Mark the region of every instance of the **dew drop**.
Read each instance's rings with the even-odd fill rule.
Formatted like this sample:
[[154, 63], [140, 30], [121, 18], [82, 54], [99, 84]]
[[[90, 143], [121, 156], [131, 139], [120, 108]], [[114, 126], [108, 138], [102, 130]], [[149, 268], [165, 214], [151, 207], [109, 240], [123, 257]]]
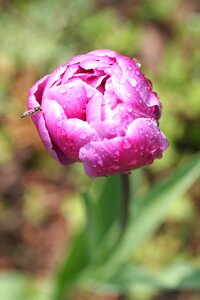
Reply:
[[81, 93], [78, 93], [76, 94], [77, 98], [81, 98]]
[[131, 83], [132, 87], [136, 87], [137, 83], [136, 79], [132, 77], [132, 78], [129, 79], [130, 83]]
[[141, 127], [139, 130], [139, 134], [142, 135], [143, 133], [143, 129]]
[[94, 134], [94, 136], [92, 136], [92, 140], [95, 141], [97, 140], [97, 138]]
[[94, 94], [94, 92], [91, 88], [89, 91], [88, 89], [87, 95], [90, 99]]
[[138, 77], [140, 74], [141, 73], [137, 70], [136, 69], [135, 73]]
[[147, 119], [146, 122], [148, 126], [151, 126], [152, 125], [152, 121], [149, 119]]
[[137, 67], [141, 68], [141, 64], [138, 60], [136, 63]]
[[125, 131], [124, 130], [120, 130], [117, 135], [120, 136], [125, 136]]
[[114, 73], [117, 74], [121, 73], [120, 72], [118, 69], [114, 69]]
[[126, 106], [127, 111], [131, 113], [133, 110], [134, 109], [130, 106]]
[[61, 86], [60, 89], [60, 93], [65, 94], [67, 90], [66, 86]]
[[69, 88], [73, 88], [74, 86], [74, 85], [71, 81], [68, 85]]
[[123, 150], [124, 149], [129, 149], [131, 146], [131, 144], [129, 140], [128, 139], [124, 139], [122, 143]]
[[114, 128], [110, 128], [109, 131], [109, 133], [113, 135], [114, 134], [116, 133]]
[[129, 65], [128, 68], [129, 72], [130, 71], [133, 69], [131, 65]]
[[110, 104], [111, 100], [108, 96], [106, 99], [106, 103], [109, 104]]

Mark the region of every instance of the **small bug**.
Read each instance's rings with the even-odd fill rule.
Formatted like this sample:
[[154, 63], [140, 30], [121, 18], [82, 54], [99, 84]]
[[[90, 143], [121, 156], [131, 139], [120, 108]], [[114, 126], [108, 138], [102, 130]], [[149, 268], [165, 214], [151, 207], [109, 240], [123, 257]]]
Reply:
[[42, 107], [41, 106], [37, 106], [39, 107], [36, 107], [30, 110], [26, 111], [19, 116], [22, 118], [23, 118], [27, 116], [29, 116], [38, 112], [41, 112], [42, 111]]

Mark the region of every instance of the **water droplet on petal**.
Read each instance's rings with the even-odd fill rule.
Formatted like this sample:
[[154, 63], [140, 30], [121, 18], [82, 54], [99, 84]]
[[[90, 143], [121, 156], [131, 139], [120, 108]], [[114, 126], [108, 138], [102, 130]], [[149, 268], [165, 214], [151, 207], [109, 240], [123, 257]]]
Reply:
[[148, 126], [151, 126], [152, 124], [152, 120], [148, 119], [147, 118], [146, 122]]
[[124, 130], [120, 130], [117, 135], [120, 136], [125, 136], [125, 131]]
[[94, 90], [91, 89], [87, 91], [87, 95], [90, 99], [94, 94]]
[[81, 98], [81, 93], [78, 93], [76, 94], [77, 98]]
[[133, 77], [129, 79], [130, 84], [131, 82], [132, 87], [136, 87], [137, 83], [136, 79]]
[[136, 65], [140, 68], [141, 67], [141, 63], [138, 61], [137, 60]]
[[141, 127], [139, 130], [139, 134], [142, 135], [143, 133], [143, 129]]
[[114, 73], [117, 74], [121, 73], [120, 72], [119, 69], [114, 69]]
[[60, 89], [60, 93], [65, 94], [67, 90], [66, 86], [61, 86]]
[[105, 101], [106, 101], [107, 104], [110, 104], [111, 100], [108, 96]]
[[134, 109], [130, 106], [126, 106], [127, 111], [131, 113], [133, 110]]
[[130, 71], [133, 69], [131, 65], [129, 65], [128, 68], [129, 72]]
[[131, 143], [130, 142], [128, 139], [124, 139], [122, 143], [122, 147], [125, 149], [129, 149], [131, 147]]
[[97, 140], [97, 138], [94, 134], [94, 136], [92, 136], [92, 140], [95, 141]]
[[71, 81], [68, 85], [69, 88], [73, 88], [74, 86], [74, 85]]
[[139, 70], [136, 70], [135, 73], [138, 77], [140, 74], [141, 74]]

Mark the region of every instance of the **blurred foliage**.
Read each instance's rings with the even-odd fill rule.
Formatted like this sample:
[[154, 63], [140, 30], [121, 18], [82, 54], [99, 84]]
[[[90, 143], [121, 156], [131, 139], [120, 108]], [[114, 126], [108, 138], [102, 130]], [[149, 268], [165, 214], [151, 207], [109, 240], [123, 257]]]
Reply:
[[[194, 184], [197, 175], [190, 177], [179, 186], [176, 180], [181, 177], [172, 177], [178, 188], [174, 188], [171, 198], [169, 197], [170, 185], [168, 190], [161, 190], [159, 196], [152, 195], [149, 189], [161, 179], [174, 174], [177, 167], [182, 167], [199, 151], [200, 135], [200, 5], [198, 0], [170, 0], [166, 1], [152, 0], [60, 0], [56, 1], [44, 0], [0, 0], [0, 7], [0, 201], [0, 269], [5, 270], [20, 270], [34, 274], [34, 278], [24, 275], [2, 273], [0, 280], [0, 296], [6, 300], [23, 299], [50, 299], [51, 287], [56, 281], [46, 285], [46, 280], [50, 278], [62, 259], [64, 250], [69, 241], [75, 249], [74, 258], [77, 264], [73, 265], [73, 259], [70, 266], [76, 271], [81, 263], [82, 267], [105, 262], [117, 238], [118, 225], [114, 221], [120, 209], [115, 200], [108, 192], [100, 193], [111, 182], [103, 180], [91, 186], [89, 197], [84, 193], [91, 184], [90, 180], [84, 175], [80, 165], [62, 168], [46, 152], [30, 119], [19, 120], [19, 116], [26, 108], [27, 91], [36, 80], [73, 56], [98, 48], [111, 48], [125, 55], [136, 57], [141, 61], [143, 71], [151, 79], [163, 105], [163, 113], [159, 124], [171, 143], [163, 158], [150, 167], [135, 172], [130, 177], [133, 198], [141, 200], [135, 201], [132, 213], [141, 212], [132, 224], [118, 253], [122, 256], [127, 256], [135, 265], [117, 266], [125, 271], [106, 275], [101, 270], [95, 274], [93, 269], [84, 270], [82, 279], [86, 286], [79, 282], [77, 294], [72, 299], [117, 299], [116, 294], [124, 289], [128, 290], [128, 299], [132, 297], [132, 288], [127, 288], [129, 282], [135, 280], [135, 299], [163, 299], [157, 293], [158, 288], [174, 289], [174, 281], [178, 290], [182, 288], [193, 290], [200, 288], [200, 284], [194, 280], [199, 277], [200, 255], [200, 236], [199, 205], [200, 195], [199, 182]], [[179, 292], [169, 299], [198, 300], [200, 295]], [[62, 290], [70, 276], [69, 271], [58, 285]], [[151, 205], [142, 213], [140, 205], [143, 201]], [[83, 242], [83, 257], [79, 258], [80, 244], [76, 240]], [[143, 242], [134, 249], [144, 233]], [[42, 276], [42, 289], [38, 281], [38, 276]], [[60, 269], [69, 265], [67, 259]], [[73, 244], [71, 238], [79, 232]], [[80, 197], [80, 192], [85, 195], [84, 202]], [[182, 265], [182, 260], [186, 260], [189, 265]], [[193, 171], [198, 163], [194, 159]], [[107, 294], [111, 294], [113, 298], [107, 298]], [[83, 233], [84, 225], [88, 231]], [[104, 268], [114, 269], [109, 265]], [[104, 298], [97, 298], [102, 293]]]

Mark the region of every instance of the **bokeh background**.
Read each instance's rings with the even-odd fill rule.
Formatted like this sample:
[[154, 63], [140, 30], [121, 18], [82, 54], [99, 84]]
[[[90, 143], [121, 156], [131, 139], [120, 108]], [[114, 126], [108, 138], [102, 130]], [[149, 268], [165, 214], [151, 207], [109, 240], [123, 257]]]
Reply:
[[[45, 0], [0, 0], [0, 7], [0, 221], [0, 299], [5, 300], [22, 300], [21, 292], [26, 284], [27, 288], [24, 299], [46, 299], [43, 294], [50, 288], [53, 276], [62, 260], [71, 238], [85, 221], [79, 192], [90, 185], [90, 180], [84, 175], [81, 164], [66, 168], [57, 164], [44, 149], [30, 118], [20, 119], [20, 113], [26, 110], [27, 91], [39, 78], [52, 71], [57, 66], [64, 63], [72, 56], [99, 48], [109, 48], [131, 57], [137, 57], [141, 62], [143, 72], [151, 79], [163, 105], [163, 113], [159, 126], [169, 139], [170, 145], [163, 158], [151, 166], [143, 170], [144, 183], [142, 188], [145, 189], [156, 182], [161, 178], [173, 173], [175, 169], [189, 159], [199, 150], [200, 140], [200, 0], [194, 0], [101, 0], [59, 0], [55, 1]], [[183, 257], [200, 266], [200, 181], [197, 181], [172, 209], [161, 227], [152, 238], [141, 247], [134, 258], [138, 263], [155, 269]], [[188, 291], [162, 291], [152, 295], [147, 293], [143, 299], [164, 300], [164, 299], [191, 300], [200, 299], [200, 292], [192, 290]], [[108, 295], [86, 291], [80, 291], [72, 299], [123, 299], [116, 295]]]

